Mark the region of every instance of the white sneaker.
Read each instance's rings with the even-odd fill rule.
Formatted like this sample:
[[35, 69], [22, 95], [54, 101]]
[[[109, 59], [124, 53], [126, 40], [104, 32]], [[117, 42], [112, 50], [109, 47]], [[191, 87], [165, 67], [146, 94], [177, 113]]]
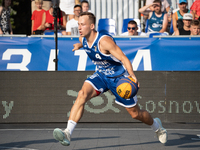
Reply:
[[156, 132], [158, 138], [160, 142], [164, 144], [165, 143], [167, 142], [167, 138], [168, 138], [167, 132], [165, 128], [163, 128], [162, 124], [159, 118], [155, 118], [154, 120], [159, 124], [159, 128]]
[[70, 144], [71, 137], [70, 136], [70, 132], [69, 134], [68, 130], [64, 130], [64, 131], [58, 128], [57, 128], [55, 129], [54, 129], [53, 133], [53, 137], [57, 140], [63, 145], [65, 146], [69, 146]]

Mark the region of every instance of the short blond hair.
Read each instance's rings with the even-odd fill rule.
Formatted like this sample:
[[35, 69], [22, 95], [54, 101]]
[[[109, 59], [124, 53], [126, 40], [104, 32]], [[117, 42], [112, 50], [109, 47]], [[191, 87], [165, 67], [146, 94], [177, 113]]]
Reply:
[[35, 3], [43, 3], [43, 0], [35, 0]]
[[82, 12], [79, 17], [82, 16], [86, 16], [84, 15], [88, 16], [90, 21], [95, 25], [96, 21], [96, 18], [93, 13], [87, 12]]

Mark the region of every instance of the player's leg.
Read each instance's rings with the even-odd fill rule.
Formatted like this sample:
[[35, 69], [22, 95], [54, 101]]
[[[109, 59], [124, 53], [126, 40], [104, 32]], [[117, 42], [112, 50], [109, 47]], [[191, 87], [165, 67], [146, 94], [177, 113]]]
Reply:
[[138, 105], [137, 103], [135, 106], [130, 108], [126, 108], [126, 109], [131, 116], [131, 117], [140, 121], [148, 125], [152, 125], [153, 123], [153, 119], [149, 113], [145, 110], [140, 110], [139, 106]]
[[93, 87], [92, 86], [92, 85], [86, 82], [85, 81], [81, 89], [78, 94], [77, 98], [71, 110], [70, 115], [67, 126], [68, 127], [64, 130], [62, 130], [58, 128], [55, 129], [53, 133], [54, 138], [59, 141], [62, 145], [66, 146], [70, 145], [71, 136], [74, 129], [75, 129], [76, 125], [81, 118], [83, 114], [84, 110], [84, 106], [87, 101], [93, 97], [94, 97], [98, 94], [97, 93]]
[[167, 141], [167, 133], [166, 128], [165, 130], [162, 126], [162, 124], [159, 118], [157, 118], [153, 119], [149, 113], [145, 110], [140, 110], [139, 106], [138, 105], [137, 103], [135, 106], [130, 108], [126, 108], [126, 109], [131, 116], [131, 117], [140, 121], [148, 125], [150, 125], [154, 132], [155, 131], [156, 133], [158, 138], [161, 143], [166, 143]]
[[106, 85], [102, 81], [101, 77], [99, 77], [97, 73], [95, 73], [87, 79], [84, 83], [81, 89], [78, 94], [77, 98], [71, 110], [70, 115], [67, 126], [67, 128], [63, 131], [60, 129], [56, 128], [53, 133], [54, 138], [59, 141], [62, 145], [66, 146], [70, 145], [71, 135], [78, 122], [81, 118], [83, 114], [84, 110], [84, 106], [87, 101], [103, 92], [107, 90], [107, 89]]
[[[121, 77], [115, 78], [115, 80], [110, 79], [109, 83], [113, 83], [108, 85], [110, 85], [109, 88], [115, 96], [116, 98], [115, 102], [120, 105], [126, 108], [126, 109], [131, 116], [133, 118], [139, 120], [148, 125], [151, 126], [151, 127], [156, 133], [160, 142], [162, 143], [166, 143], [167, 141], [167, 131], [162, 126], [162, 124], [159, 118], [157, 118], [153, 119], [149, 113], [145, 110], [140, 110], [140, 109], [137, 103], [137, 96], [135, 96], [132, 98], [128, 99], [124, 99], [119, 96], [116, 91], [116, 87], [117, 83], [123, 76], [119, 76]], [[124, 76], [126, 76], [125, 74]]]
[[97, 92], [96, 91], [92, 86], [90, 83], [86, 82], [84, 82], [82, 89], [79, 91], [78, 96], [71, 110], [69, 120], [72, 120], [77, 123], [81, 118], [83, 114], [84, 108], [85, 103], [93, 97], [97, 96]]
[[68, 18], [67, 13], [66, 15], [64, 11], [62, 11], [63, 21], [63, 25], [66, 29], [67, 20], [67, 16]]

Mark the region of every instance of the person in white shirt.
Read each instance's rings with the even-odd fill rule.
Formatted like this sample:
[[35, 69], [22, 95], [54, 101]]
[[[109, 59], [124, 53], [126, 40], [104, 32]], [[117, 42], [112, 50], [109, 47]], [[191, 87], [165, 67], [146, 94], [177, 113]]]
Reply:
[[145, 36], [147, 35], [143, 32], [137, 32], [138, 28], [137, 26], [137, 22], [133, 20], [129, 21], [128, 24], [127, 29], [128, 31], [121, 34], [121, 36]]
[[80, 0], [58, 0], [60, 1], [59, 6], [60, 10], [62, 11], [63, 21], [63, 25], [66, 26], [67, 21], [73, 19], [74, 17], [74, 12], [73, 14], [74, 7], [75, 5], [80, 4]]
[[67, 35], [78, 36], [79, 35], [78, 24], [78, 19], [82, 11], [82, 9], [81, 5], [75, 5], [74, 8], [74, 18], [68, 21], [66, 25], [66, 31], [63, 31], [62, 33], [63, 35]]

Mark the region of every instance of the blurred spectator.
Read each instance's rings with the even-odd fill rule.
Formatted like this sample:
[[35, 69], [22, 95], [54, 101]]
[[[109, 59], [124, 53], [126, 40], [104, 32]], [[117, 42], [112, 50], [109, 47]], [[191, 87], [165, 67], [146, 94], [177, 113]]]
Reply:
[[199, 35], [200, 30], [199, 32], [200, 22], [197, 20], [192, 20], [190, 27], [190, 30], [191, 34], [189, 35]]
[[161, 7], [162, 5], [161, 0], [154, 0], [152, 4], [145, 6], [139, 9], [139, 12], [142, 13], [149, 8], [152, 7], [154, 8], [154, 11], [150, 12], [148, 16], [149, 21], [148, 26], [148, 32], [158, 32], [162, 33], [166, 31], [168, 23], [167, 14], [166, 14], [163, 12], [161, 12]]
[[128, 22], [127, 31], [128, 29], [128, 31], [121, 34], [121, 36], [145, 36], [146, 34], [142, 32], [138, 33], [137, 30], [138, 30], [137, 23], [136, 21], [132, 20]]
[[62, 12], [63, 12], [62, 16], [63, 14], [63, 25], [66, 26], [68, 18], [70, 20], [74, 18], [74, 12], [73, 12], [74, 10], [74, 6], [78, 4], [80, 4], [80, 0], [60, 0], [60, 2], [59, 6]]
[[89, 2], [85, 0], [83, 0], [81, 3], [82, 8], [82, 12], [91, 12], [91, 10], [89, 10]]
[[[170, 6], [167, 0], [161, 0], [162, 4], [161, 11], [164, 12], [168, 12], [170, 10]], [[154, 11], [154, 7], [151, 6], [151, 7], [144, 11], [146, 12], [142, 13], [144, 14], [145, 19], [148, 19], [148, 14], [153, 11]], [[146, 5], [145, 3], [146, 6], [152, 4], [154, 0], [146, 0]]]
[[78, 19], [80, 15], [81, 11], [82, 13], [82, 9], [81, 5], [75, 5], [74, 8], [74, 13], [75, 17], [67, 22], [66, 29], [66, 31], [63, 31], [62, 34], [65, 35], [74, 35], [78, 36], [79, 35], [78, 24]]
[[[43, 0], [43, 2], [42, 9], [47, 10], [45, 11], [49, 10], [52, 4], [51, 0]], [[35, 4], [35, 0], [30, 0], [32, 1], [31, 4], [31, 8], [33, 14], [33, 11], [37, 9], [37, 8]]]
[[191, 22], [193, 18], [193, 15], [189, 13], [185, 13], [183, 17], [183, 27], [179, 29], [176, 30], [174, 35], [190, 35], [191, 31], [190, 33], [190, 28]]
[[44, 26], [42, 24], [42, 19], [44, 15], [45, 17], [45, 11], [43, 8], [42, 10], [43, 0], [35, 0], [35, 4], [37, 8], [33, 13], [31, 18], [32, 22], [32, 34], [43, 34]]
[[200, 25], [199, 23], [198, 32], [199, 34], [197, 35], [200, 35]]
[[[173, 27], [174, 31], [183, 27], [183, 17], [185, 13], [190, 13], [190, 11], [191, 10], [187, 9], [187, 4], [188, 6], [187, 0], [179, 0], [179, 4], [178, 7], [179, 5], [179, 10], [174, 13], [172, 17], [173, 21]], [[193, 18], [194, 20], [194, 17]]]
[[195, 19], [198, 19], [200, 22], [200, 0], [195, 0], [195, 1], [190, 8], [191, 11], [192, 9]]
[[9, 6], [11, 5], [11, 0], [3, 0], [2, 2], [2, 6], [0, 6], [0, 34], [13, 34], [12, 27], [10, 21], [10, 10]]
[[[42, 21], [42, 25], [44, 26], [45, 30], [54, 30], [54, 18], [53, 14], [54, 8], [53, 10], [53, 5], [51, 5], [51, 8], [45, 12], [45, 16], [44, 14]], [[60, 30], [61, 29], [63, 24], [61, 11], [58, 10], [57, 26]]]

